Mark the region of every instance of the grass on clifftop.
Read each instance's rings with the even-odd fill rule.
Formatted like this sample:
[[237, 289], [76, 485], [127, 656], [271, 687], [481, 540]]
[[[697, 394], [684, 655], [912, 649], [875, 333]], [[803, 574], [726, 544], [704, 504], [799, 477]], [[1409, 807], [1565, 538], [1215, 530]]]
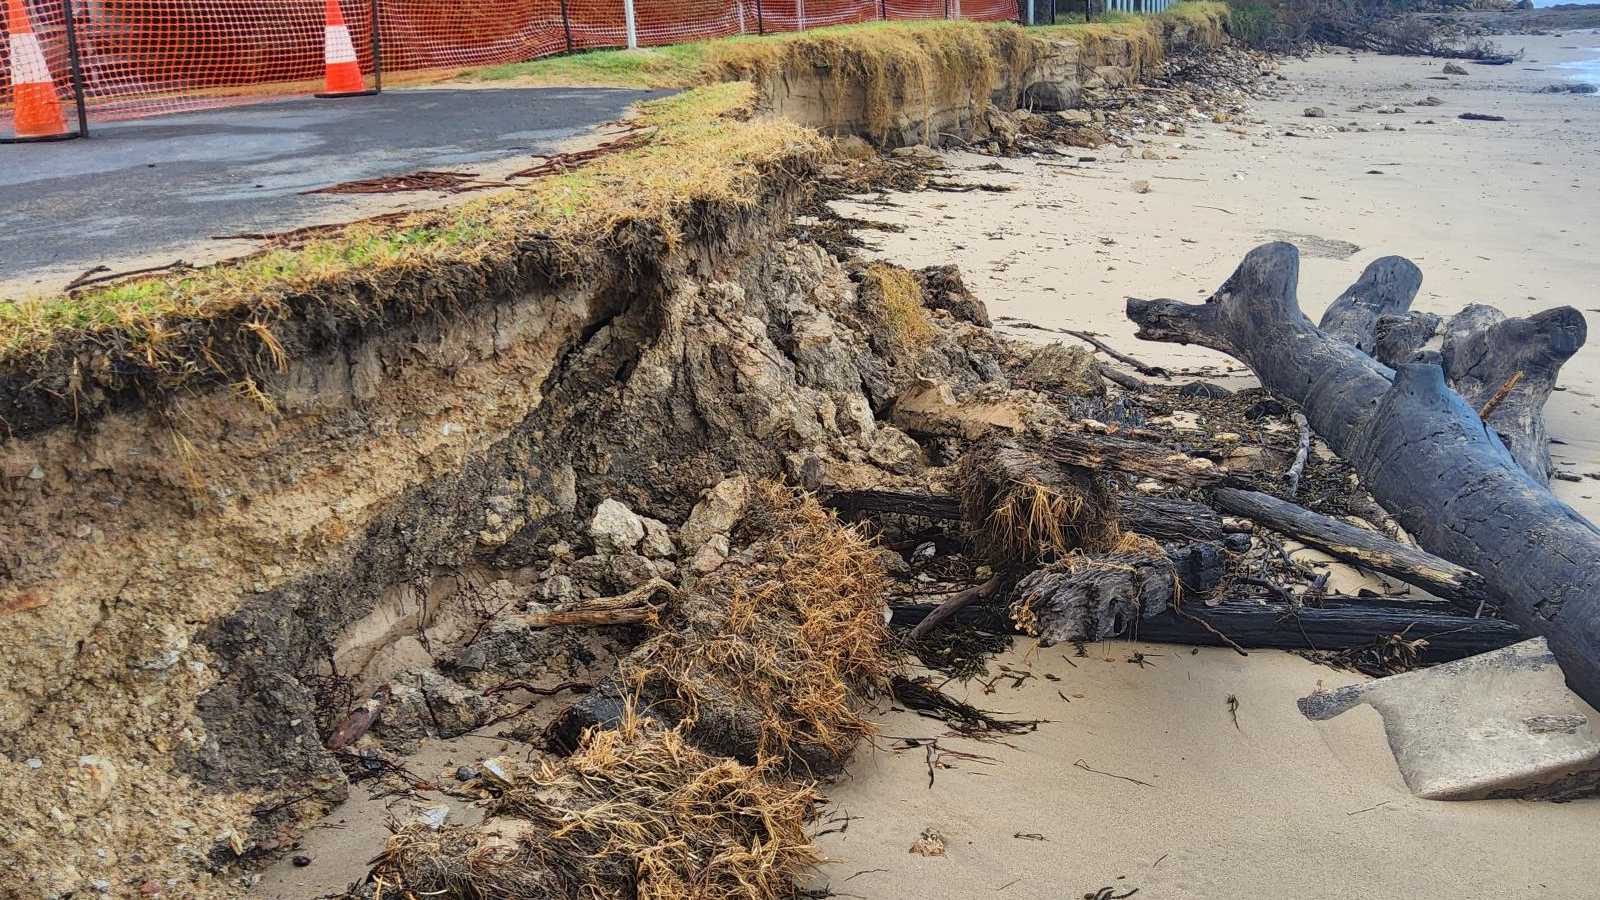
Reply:
[[1091, 42], [1113, 37], [1135, 40], [1143, 55], [1153, 39], [1156, 48], [1154, 60], [1159, 60], [1160, 37], [1165, 28], [1205, 28], [1220, 33], [1229, 13], [1226, 3], [1213, 0], [1180, 3], [1159, 15], [1139, 16], [1117, 13], [1100, 15], [1094, 22], [1023, 28], [1012, 23], [929, 20], [873, 22], [762, 36], [749, 35], [651, 48], [591, 51], [475, 70], [462, 77], [478, 81], [644, 88], [684, 87], [730, 78], [775, 71], [792, 61], [834, 62], [842, 58], [925, 58], [930, 50], [937, 56], [969, 55], [972, 43], [996, 33], [1014, 32], [1010, 40], [1071, 38]]
[[[274, 357], [278, 355], [270, 324], [297, 296], [326, 295], [334, 303], [381, 306], [391, 284], [451, 265], [499, 264], [516, 257], [519, 242], [538, 239], [575, 258], [596, 250], [626, 222], [650, 221], [671, 241], [677, 233], [677, 216], [697, 203], [751, 204], [761, 189], [761, 174], [769, 167], [817, 152], [821, 138], [796, 124], [777, 120], [750, 120], [755, 88], [748, 83], [730, 81], [640, 105], [636, 118], [648, 137], [642, 145], [611, 154], [572, 172], [543, 178], [526, 187], [441, 210], [419, 212], [394, 225], [355, 224], [291, 249], [277, 249], [191, 273], [126, 282], [73, 295], [0, 302], [0, 365], [47, 352], [57, 345], [96, 335], [158, 370], [196, 366], [180, 339], [184, 322], [251, 310], [255, 313], [248, 325]], [[350, 309], [355, 317], [382, 311]]]
[[646, 130], [647, 140], [566, 174], [543, 178], [526, 187], [382, 225], [357, 223], [302, 242], [195, 272], [154, 277], [40, 299], [0, 300], [0, 367], [40, 366], [46, 353], [87, 340], [132, 361], [131, 367], [182, 380], [195, 373], [225, 368], [209, 357], [220, 334], [203, 332], [195, 323], [248, 311], [241, 325], [275, 366], [284, 366], [284, 350], [274, 338], [273, 322], [312, 300], [339, 307], [341, 318], [370, 319], [403, 302], [422, 307], [437, 290], [417, 286], [448, 267], [488, 271], [518, 259], [519, 245], [534, 239], [556, 256], [573, 262], [599, 251], [624, 221], [651, 221], [670, 240], [677, 230], [675, 215], [697, 203], [749, 203], [759, 192], [762, 171], [819, 149], [820, 137], [795, 123], [749, 116], [757, 101], [753, 80], [786, 71], [828, 71], [829, 105], [842, 106], [852, 92], [864, 90], [869, 122], [885, 128], [903, 108], [963, 102], [980, 109], [1006, 72], [1017, 74], [1053, 39], [1130, 41], [1137, 67], [1160, 60], [1163, 36], [1203, 31], [1220, 37], [1228, 8], [1219, 2], [1183, 3], [1158, 16], [1114, 17], [1096, 23], [1023, 29], [1015, 24], [933, 21], [871, 23], [760, 37], [741, 37], [645, 50], [593, 52], [480, 70], [477, 79], [643, 86], [702, 86], [675, 97], [640, 105], [636, 119]]

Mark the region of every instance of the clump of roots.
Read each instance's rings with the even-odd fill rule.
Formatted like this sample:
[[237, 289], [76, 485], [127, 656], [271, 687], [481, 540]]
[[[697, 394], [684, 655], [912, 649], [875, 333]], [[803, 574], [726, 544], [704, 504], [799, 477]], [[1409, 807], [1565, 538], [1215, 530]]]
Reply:
[[868, 698], [881, 692], [894, 667], [891, 637], [883, 616], [886, 579], [870, 541], [857, 531], [841, 525], [811, 497], [799, 497], [781, 486], [770, 484], [758, 488], [741, 537], [752, 541], [750, 547], [703, 580], [665, 616], [662, 633], [642, 646], [624, 662], [622, 675], [634, 696], [648, 699], [650, 715], [680, 722], [700, 747], [747, 762], [773, 757], [805, 771], [830, 771], [841, 767], [859, 739], [872, 733], [872, 726], [858, 714]]
[[1066, 557], [1074, 551], [1103, 552], [1113, 548], [1121, 538], [1114, 498], [1108, 486], [1092, 472], [1077, 467], [1058, 465], [1025, 452], [1006, 441], [993, 441], [977, 446], [963, 458], [960, 471], [963, 518], [979, 552], [998, 567]]
[[631, 713], [616, 730], [591, 730], [574, 756], [543, 767], [505, 792], [495, 811], [497, 818], [486, 826], [433, 829], [413, 824], [394, 833], [369, 878], [400, 896], [511, 900], [546, 898], [641, 900], [760, 900], [795, 896], [795, 879], [822, 859], [806, 834], [822, 800], [812, 785], [784, 783], [771, 777], [771, 762], [750, 766], [708, 754], [692, 745], [680, 730], [664, 730]]

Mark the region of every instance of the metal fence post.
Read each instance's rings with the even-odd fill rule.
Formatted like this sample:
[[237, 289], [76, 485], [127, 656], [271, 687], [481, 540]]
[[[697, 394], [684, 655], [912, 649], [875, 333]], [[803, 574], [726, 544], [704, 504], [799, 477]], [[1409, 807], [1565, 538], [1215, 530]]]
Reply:
[[572, 32], [567, 0], [560, 0], [560, 9], [564, 31], [566, 51], [569, 53], [573, 51], [574, 47]]
[[638, 44], [635, 17], [634, 0], [623, 0], [627, 45], [628, 49], [637, 49]]
[[805, 31], [805, 7], [804, 0], [797, 0], [797, 31]]
[[380, 0], [371, 0], [371, 21], [370, 26], [374, 73], [374, 92], [382, 92], [382, 54], [380, 16]]
[[879, 0], [880, 21], [886, 21], [888, 18], [886, 8], [886, 0]]
[[63, 0], [65, 16], [65, 27], [71, 75], [78, 120], [80, 137], [89, 137], [85, 99], [85, 92], [80, 53], [76, 30], [75, 15], [72, 0]]
[[756, 0], [756, 8], [758, 24], [758, 35], [765, 35], [764, 24], [764, 17], [762, 0]]

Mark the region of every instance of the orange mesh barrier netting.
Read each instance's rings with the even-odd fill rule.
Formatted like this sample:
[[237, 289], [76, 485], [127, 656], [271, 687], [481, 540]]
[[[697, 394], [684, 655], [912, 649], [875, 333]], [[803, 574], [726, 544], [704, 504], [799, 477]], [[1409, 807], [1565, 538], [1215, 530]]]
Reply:
[[[325, 0], [70, 0], [78, 37], [84, 86], [91, 115], [99, 119], [125, 118], [303, 94], [321, 89], [324, 70]], [[377, 0], [382, 65], [386, 72], [444, 69], [525, 61], [566, 51], [627, 46], [629, 29], [622, 0], [397, 0]], [[1017, 18], [1017, 0], [634, 0], [634, 29], [640, 47], [760, 32], [782, 32], [885, 19], [961, 18], [994, 21]], [[64, 104], [72, 97], [66, 26], [67, 0], [0, 0], [28, 19]], [[370, 83], [373, 71], [372, 0], [339, 0], [362, 71]], [[7, 17], [0, 17], [0, 131], [8, 130], [12, 100], [12, 42]]]

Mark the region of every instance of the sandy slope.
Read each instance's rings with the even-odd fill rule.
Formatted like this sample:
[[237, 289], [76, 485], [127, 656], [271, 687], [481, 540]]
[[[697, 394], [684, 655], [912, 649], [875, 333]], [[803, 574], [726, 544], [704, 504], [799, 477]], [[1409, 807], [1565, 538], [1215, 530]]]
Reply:
[[[1039, 676], [971, 699], [1020, 716], [1054, 720], [1005, 747], [944, 738], [941, 746], [994, 756], [993, 764], [954, 759], [929, 788], [926, 749], [862, 753], [849, 780], [829, 791], [849, 829], [822, 838], [835, 861], [820, 878], [842, 897], [1078, 898], [1107, 886], [1144, 898], [1597, 897], [1591, 847], [1600, 804], [1442, 803], [1414, 800], [1403, 787], [1376, 714], [1365, 707], [1329, 723], [1311, 724], [1294, 707], [1296, 697], [1352, 678], [1290, 656], [1113, 643], [1091, 646], [1088, 659], [1066, 660], [1060, 648], [998, 660]], [[1519, 315], [1561, 303], [1600, 313], [1600, 178], [1600, 98], [1530, 93], [1562, 75], [1550, 65], [1587, 54], [1562, 47], [1600, 47], [1600, 34], [1504, 39], [1529, 51], [1524, 63], [1440, 82], [1438, 61], [1339, 54], [1286, 64], [1283, 70], [1301, 92], [1260, 106], [1261, 120], [1245, 137], [1208, 123], [1163, 142], [1179, 160], [1124, 160], [1113, 150], [1086, 176], [1007, 159], [1010, 174], [982, 172], [967, 177], [1019, 185], [1015, 193], [896, 196], [896, 207], [851, 206], [850, 214], [908, 225], [906, 233], [876, 236], [883, 256], [907, 266], [957, 261], [996, 316], [1106, 332], [1119, 347], [1154, 361], [1234, 368], [1218, 353], [1137, 342], [1121, 311], [1124, 295], [1200, 298], [1216, 288], [1250, 246], [1281, 237], [1303, 245], [1301, 302], [1313, 317], [1376, 256], [1399, 252], [1420, 263], [1427, 279], [1417, 307], [1443, 313], [1483, 301]], [[1591, 346], [1569, 362], [1549, 410], [1559, 470], [1600, 474], [1600, 349]], [[885, 736], [938, 736], [937, 724], [900, 711], [882, 718]], [[1555, 489], [1591, 517], [1600, 516], [1600, 482], [1589, 479]], [[1429, 94], [1446, 104], [1393, 115], [1348, 111], [1357, 104], [1414, 101]], [[932, 859], [907, 852], [925, 827], [945, 834], [947, 855]], [[1373, 131], [1313, 134], [1312, 129], [1353, 121]], [[1502, 114], [1507, 123], [1460, 122], [1465, 111]], [[1145, 668], [1126, 661], [1136, 650], [1157, 654]], [[1150, 783], [1146, 786], [1075, 767], [1077, 763]], [[1229, 694], [1240, 700], [1237, 730], [1226, 707]], [[1311, 105], [1324, 107], [1329, 119], [1303, 118]], [[1136, 179], [1152, 179], [1152, 193], [1133, 193]], [[990, 160], [957, 156], [953, 165], [971, 167]]]

